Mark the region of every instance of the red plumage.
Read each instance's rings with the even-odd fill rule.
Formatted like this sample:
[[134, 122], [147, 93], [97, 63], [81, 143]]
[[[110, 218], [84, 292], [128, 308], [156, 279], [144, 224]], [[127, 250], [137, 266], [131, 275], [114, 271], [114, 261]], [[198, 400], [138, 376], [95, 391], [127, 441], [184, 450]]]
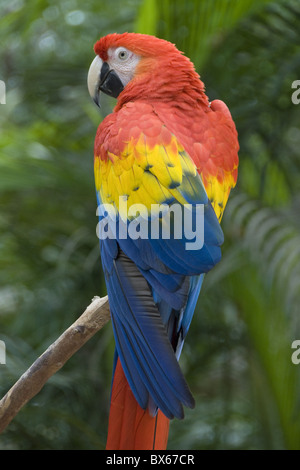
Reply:
[[111, 396], [111, 402], [108, 433], [106, 448], [108, 450], [161, 450], [166, 449], [168, 437], [169, 425], [169, 421], [160, 410], [154, 418], [150, 416], [148, 410], [143, 410], [137, 403], [125, 377], [120, 361], [118, 360], [115, 370]]

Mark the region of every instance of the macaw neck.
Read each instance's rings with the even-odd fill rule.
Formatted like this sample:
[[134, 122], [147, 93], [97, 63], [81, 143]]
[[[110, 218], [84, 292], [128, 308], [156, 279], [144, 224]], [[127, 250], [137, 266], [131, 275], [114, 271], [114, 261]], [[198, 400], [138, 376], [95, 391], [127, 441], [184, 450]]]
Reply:
[[127, 84], [123, 91], [119, 95], [115, 111], [119, 111], [125, 104], [131, 101], [145, 101], [150, 104], [159, 103], [168, 103], [170, 108], [183, 109], [188, 109], [192, 110], [199, 107], [207, 108], [209, 105], [209, 101], [205, 93], [204, 85], [199, 76], [193, 69], [180, 68], [178, 67], [175, 69], [170, 67], [169, 70], [165, 66], [163, 75], [160, 69], [154, 70], [152, 74], [147, 73], [137, 77]]

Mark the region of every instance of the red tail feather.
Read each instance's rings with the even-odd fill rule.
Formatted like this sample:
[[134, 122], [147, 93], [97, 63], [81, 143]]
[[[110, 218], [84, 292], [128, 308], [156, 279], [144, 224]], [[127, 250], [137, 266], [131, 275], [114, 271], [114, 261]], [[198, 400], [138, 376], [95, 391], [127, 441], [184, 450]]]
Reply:
[[118, 359], [115, 371], [112, 390], [109, 420], [108, 435], [106, 447], [107, 450], [164, 450], [167, 446], [169, 427], [169, 420], [160, 410], [155, 417], [151, 417], [147, 410], [143, 410], [137, 403], [126, 379], [121, 365]]

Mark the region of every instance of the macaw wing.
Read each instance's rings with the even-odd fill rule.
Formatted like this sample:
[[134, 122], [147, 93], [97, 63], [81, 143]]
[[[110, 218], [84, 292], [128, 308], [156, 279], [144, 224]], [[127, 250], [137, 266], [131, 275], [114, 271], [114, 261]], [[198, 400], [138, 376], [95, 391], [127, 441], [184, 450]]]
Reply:
[[[220, 246], [223, 241], [223, 234], [194, 163], [176, 138], [153, 113], [145, 113], [134, 120], [131, 107], [131, 120], [126, 119], [126, 112], [119, 111], [108, 129], [103, 129], [103, 140], [100, 157], [95, 156], [95, 177], [98, 202], [113, 207], [114, 216], [101, 212], [100, 223], [108, 225], [115, 237], [107, 237], [102, 229], [101, 255], [110, 303], [116, 346], [126, 377], [139, 404], [144, 409], [149, 403], [149, 397], [170, 418], [183, 416], [182, 404], [192, 407], [194, 402], [178, 364], [174, 351], [180, 352], [195, 306], [204, 273], [211, 269], [221, 259]], [[191, 234], [186, 231], [184, 213], [187, 204], [190, 219], [197, 218], [197, 209], [201, 206], [203, 241], [197, 249], [186, 249], [191, 240]], [[178, 211], [177, 218], [165, 239], [150, 232], [154, 224], [161, 234], [170, 221], [173, 211]], [[146, 232], [146, 237], [139, 236], [138, 226]], [[160, 212], [161, 205], [169, 210]]]

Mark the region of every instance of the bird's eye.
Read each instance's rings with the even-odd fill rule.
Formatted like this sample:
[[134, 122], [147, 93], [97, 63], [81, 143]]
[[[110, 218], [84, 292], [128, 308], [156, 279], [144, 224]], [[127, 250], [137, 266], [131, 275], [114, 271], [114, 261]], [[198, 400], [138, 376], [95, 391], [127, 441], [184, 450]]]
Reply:
[[122, 51], [121, 49], [118, 53], [118, 58], [123, 61], [127, 59], [129, 56], [129, 54], [127, 50], [122, 49]]

